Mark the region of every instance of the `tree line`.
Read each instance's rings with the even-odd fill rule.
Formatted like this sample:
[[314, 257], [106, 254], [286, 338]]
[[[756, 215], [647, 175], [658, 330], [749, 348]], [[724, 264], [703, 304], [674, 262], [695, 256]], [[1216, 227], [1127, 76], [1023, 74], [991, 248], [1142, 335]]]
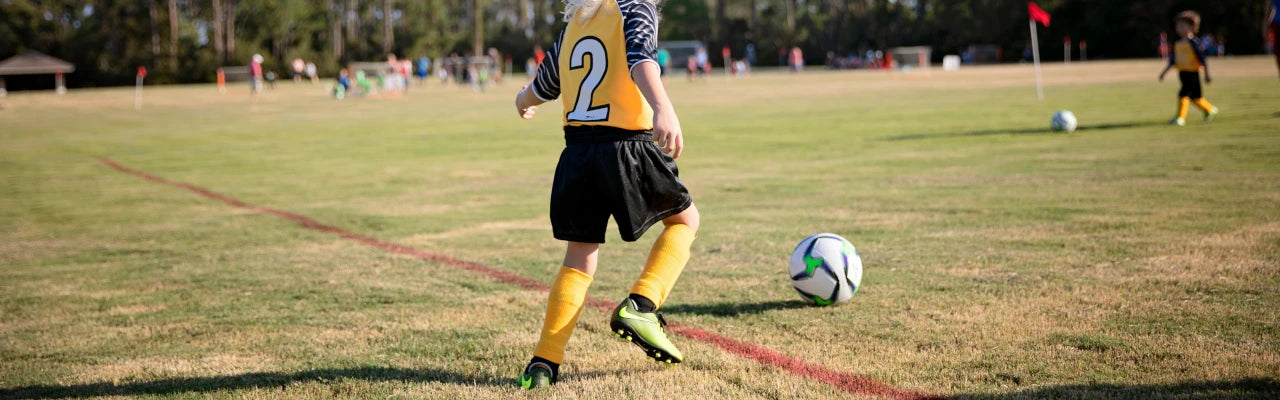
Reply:
[[[79, 70], [67, 78], [73, 86], [131, 84], [136, 66], [148, 66], [150, 82], [209, 82], [218, 66], [247, 64], [252, 53], [266, 56], [265, 68], [286, 75], [287, 64], [296, 57], [315, 62], [322, 75], [329, 76], [347, 62], [385, 59], [386, 55], [435, 58], [452, 53], [470, 55], [491, 47], [512, 56], [520, 69], [536, 43], [548, 48], [562, 26], [559, 0], [0, 0], [0, 59], [31, 49], [73, 62]], [[756, 45], [759, 65], [777, 65], [777, 49], [799, 46], [809, 64], [821, 64], [828, 53], [843, 55], [907, 45], [933, 45], [935, 58], [960, 52], [974, 44], [994, 46], [1004, 53], [1003, 61], [1016, 61], [1030, 44], [1025, 0], [662, 0], [661, 40], [701, 40], [714, 50], [728, 45], [737, 57], [749, 42]], [[1183, 9], [1198, 10], [1204, 17], [1202, 32], [1221, 36], [1232, 54], [1254, 54], [1263, 48], [1261, 27], [1267, 0], [1131, 0], [1042, 0], [1037, 2], [1054, 16], [1051, 27], [1040, 31], [1041, 46], [1048, 59], [1062, 55], [1062, 36], [1088, 41], [1090, 58], [1155, 57], [1158, 34], [1172, 31], [1172, 16]]]

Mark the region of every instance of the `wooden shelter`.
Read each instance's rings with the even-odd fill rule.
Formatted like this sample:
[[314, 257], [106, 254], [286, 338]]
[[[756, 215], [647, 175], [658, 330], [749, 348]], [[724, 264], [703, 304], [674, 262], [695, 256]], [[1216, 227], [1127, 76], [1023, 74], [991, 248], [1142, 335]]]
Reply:
[[0, 91], [5, 90], [4, 77], [11, 75], [37, 75], [50, 74], [54, 75], [56, 91], [60, 94], [66, 92], [64, 74], [74, 72], [76, 67], [69, 62], [38, 52], [29, 50], [0, 62]]

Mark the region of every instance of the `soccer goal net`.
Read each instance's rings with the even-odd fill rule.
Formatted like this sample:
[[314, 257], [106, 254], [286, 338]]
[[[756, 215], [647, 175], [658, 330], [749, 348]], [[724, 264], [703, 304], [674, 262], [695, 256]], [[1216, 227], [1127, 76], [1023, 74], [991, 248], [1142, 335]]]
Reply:
[[900, 69], [929, 69], [932, 49], [927, 46], [914, 46], [912, 47], [900, 47], [891, 49], [890, 53], [893, 58], [894, 65]]

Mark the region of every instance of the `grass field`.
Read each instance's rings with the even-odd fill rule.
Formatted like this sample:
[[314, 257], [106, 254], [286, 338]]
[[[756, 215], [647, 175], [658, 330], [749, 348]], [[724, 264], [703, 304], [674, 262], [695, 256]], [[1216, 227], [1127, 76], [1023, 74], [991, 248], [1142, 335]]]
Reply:
[[[828, 369], [863, 376], [906, 390], [970, 399], [1067, 398], [1280, 398], [1280, 83], [1269, 58], [1213, 61], [1215, 80], [1205, 95], [1223, 110], [1218, 120], [1202, 124], [1194, 108], [1187, 128], [1170, 127], [1177, 82], [1156, 83], [1161, 61], [1102, 62], [1046, 67], [1047, 101], [1037, 103], [1028, 66], [971, 68], [959, 72], [759, 74], [751, 79], [668, 82], [688, 140], [680, 170], [704, 217], [691, 261], [665, 309], [668, 319], [763, 347]], [[512, 108], [516, 82], [480, 93], [434, 83], [400, 98], [331, 100], [319, 87], [284, 84], [251, 106], [244, 86], [220, 97], [211, 86], [148, 87], [143, 111], [133, 111], [133, 89], [74, 90], [60, 99], [48, 93], [12, 93], [0, 113], [0, 398], [125, 397], [300, 398], [841, 398], [861, 396], [685, 337], [675, 337], [689, 359], [682, 367], [659, 366], [608, 334], [604, 312], [584, 310], [558, 385], [548, 392], [522, 393], [514, 380], [537, 340], [546, 295], [445, 264], [397, 254], [114, 170], [96, 157], [257, 205], [293, 212], [351, 232], [550, 283], [564, 247], [552, 238], [547, 214], [550, 178], [562, 145], [557, 104], [549, 104], [536, 121], [519, 121]], [[825, 308], [807, 307], [789, 286], [785, 263], [796, 241], [825, 230], [850, 238], [864, 258], [864, 286], [848, 304]], [[625, 245], [611, 232], [590, 295], [611, 301], [624, 297], [655, 235]], [[1049, 115], [1063, 107], [1078, 114], [1083, 129], [1070, 135], [1047, 132]]]

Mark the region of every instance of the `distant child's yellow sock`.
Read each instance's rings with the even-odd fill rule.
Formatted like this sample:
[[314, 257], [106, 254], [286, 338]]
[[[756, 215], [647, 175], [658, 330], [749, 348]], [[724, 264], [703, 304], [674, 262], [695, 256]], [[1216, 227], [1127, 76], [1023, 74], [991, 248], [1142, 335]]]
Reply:
[[557, 364], [562, 362], [565, 352], [566, 345], [571, 336], [586, 297], [588, 289], [592, 281], [592, 277], [581, 271], [567, 267], [562, 267], [559, 272], [550, 290], [547, 308], [539, 342], [533, 354]]
[[1195, 99], [1194, 103], [1195, 105], [1206, 113], [1206, 114], [1211, 112], [1215, 107], [1204, 98]]
[[630, 293], [642, 296], [654, 302], [655, 307], [660, 307], [664, 302], [690, 257], [690, 247], [696, 235], [689, 226], [682, 224], [674, 224], [666, 227], [653, 246], [645, 266], [640, 277], [633, 286]]
[[1185, 119], [1187, 114], [1190, 102], [1190, 97], [1180, 97], [1179, 99], [1178, 112], [1177, 117], [1180, 119]]

